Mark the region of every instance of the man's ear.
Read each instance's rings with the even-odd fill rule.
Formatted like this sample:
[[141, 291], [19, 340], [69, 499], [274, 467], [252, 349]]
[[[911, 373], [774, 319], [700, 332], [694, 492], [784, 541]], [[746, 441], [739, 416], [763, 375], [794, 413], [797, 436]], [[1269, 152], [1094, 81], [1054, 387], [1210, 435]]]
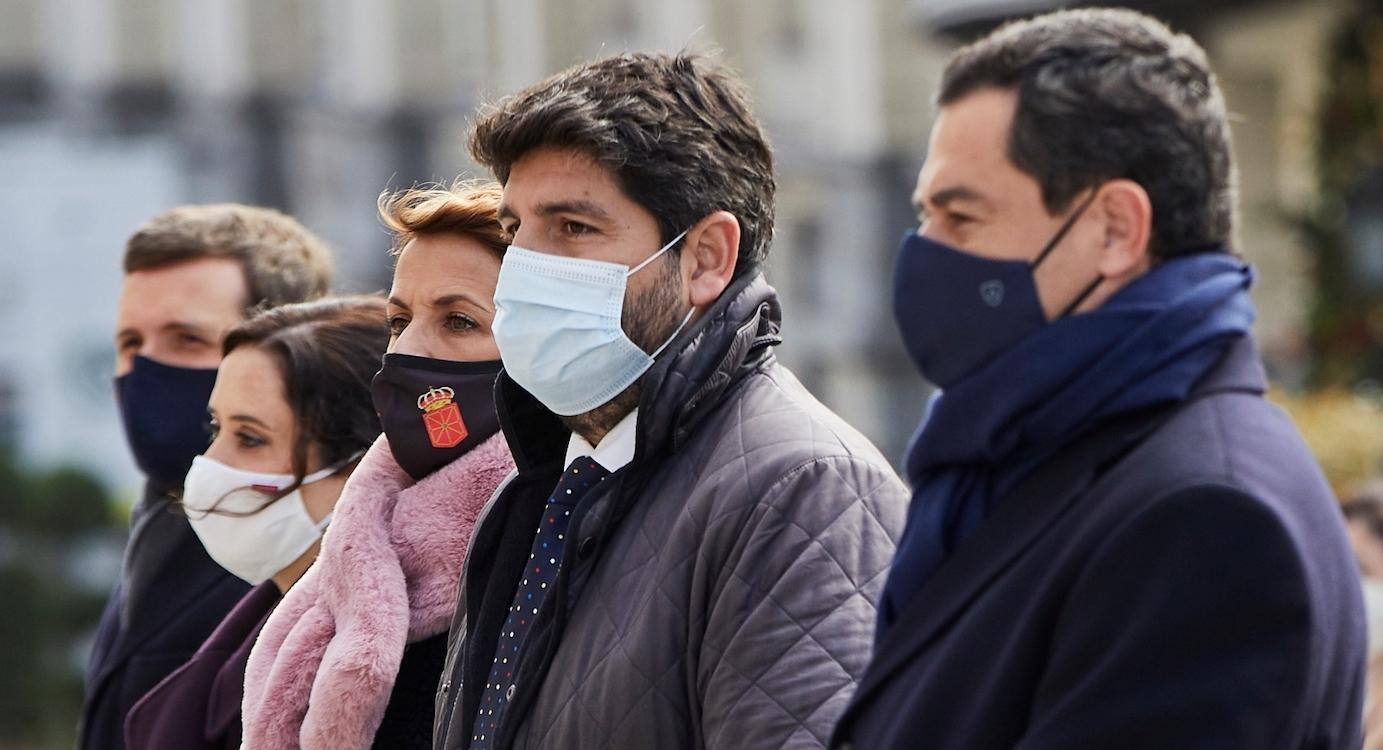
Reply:
[[680, 254], [683, 279], [691, 305], [703, 309], [715, 301], [728, 286], [736, 270], [740, 238], [740, 226], [736, 217], [728, 211], [714, 211], [702, 219], [689, 231]]
[[1146, 190], [1136, 182], [1126, 179], [1116, 179], [1102, 186], [1097, 200], [1101, 211], [1105, 218], [1104, 239], [1098, 270], [1106, 279], [1127, 281], [1147, 271], [1151, 266], [1149, 246], [1151, 236], [1152, 206]]

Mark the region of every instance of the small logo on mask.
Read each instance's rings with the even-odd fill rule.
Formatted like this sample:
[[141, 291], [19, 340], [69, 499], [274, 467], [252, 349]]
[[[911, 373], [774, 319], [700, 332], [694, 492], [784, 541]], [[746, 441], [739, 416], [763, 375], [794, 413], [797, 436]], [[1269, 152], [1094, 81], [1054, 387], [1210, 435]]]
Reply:
[[1005, 293], [1005, 288], [1002, 281], [996, 279], [984, 282], [980, 287], [980, 295], [985, 304], [991, 307], [997, 307], [1001, 305], [1004, 299]]
[[444, 449], [457, 446], [468, 436], [468, 432], [457, 406], [454, 401], [455, 391], [449, 387], [437, 388], [433, 387], [420, 396], [417, 401], [418, 408], [423, 412], [422, 417], [432, 447]]

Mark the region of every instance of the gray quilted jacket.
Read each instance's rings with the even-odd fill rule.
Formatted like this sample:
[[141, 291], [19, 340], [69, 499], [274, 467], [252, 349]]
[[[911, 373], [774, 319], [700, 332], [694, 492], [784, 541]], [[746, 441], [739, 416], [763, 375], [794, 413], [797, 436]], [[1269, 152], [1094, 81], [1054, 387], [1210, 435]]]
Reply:
[[[907, 491], [874, 446], [813, 398], [773, 356], [781, 316], [775, 291], [756, 273], [742, 279], [644, 376], [634, 461], [591, 491], [574, 510], [560, 572], [525, 643], [495, 748], [770, 749], [824, 747], [870, 657], [878, 596], [904, 522]], [[559, 477], [569, 434], [558, 420], [504, 375], [497, 389], [503, 427], [518, 467], [479, 519], [468, 555], [438, 700], [435, 748], [467, 748], [497, 639], [546, 500]]]

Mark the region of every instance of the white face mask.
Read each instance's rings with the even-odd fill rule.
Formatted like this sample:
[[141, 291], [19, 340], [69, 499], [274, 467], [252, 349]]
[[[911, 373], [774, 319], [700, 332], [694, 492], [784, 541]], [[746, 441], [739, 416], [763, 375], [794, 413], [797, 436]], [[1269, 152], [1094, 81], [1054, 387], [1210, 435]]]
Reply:
[[627, 279], [660, 257], [688, 233], [683, 232], [633, 269], [621, 264], [541, 253], [511, 245], [505, 255], [494, 296], [496, 311], [492, 330], [506, 371], [511, 378], [558, 416], [582, 415], [610, 401], [650, 369], [656, 358], [688, 323], [694, 310], [690, 310], [676, 331], [650, 355], [629, 339], [621, 326]]
[[[321, 522], [314, 522], [308, 514], [299, 488], [277, 500], [270, 499], [293, 482], [293, 475], [267, 474], [239, 470], [204, 456], [197, 456], [185, 479], [182, 501], [192, 527], [212, 559], [228, 571], [252, 584], [259, 584], [281, 571], [307, 551], [321, 536], [331, 517], [330, 513]], [[318, 471], [303, 477], [303, 486], [333, 476], [345, 464]]]

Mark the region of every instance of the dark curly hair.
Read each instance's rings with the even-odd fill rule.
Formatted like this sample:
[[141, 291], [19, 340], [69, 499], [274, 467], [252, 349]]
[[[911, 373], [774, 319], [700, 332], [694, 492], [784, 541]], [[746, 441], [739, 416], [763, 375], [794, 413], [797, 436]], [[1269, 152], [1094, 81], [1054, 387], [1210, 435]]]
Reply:
[[298, 428], [291, 461], [294, 482], [265, 505], [297, 489], [307, 473], [310, 448], [316, 445], [326, 466], [341, 464], [367, 449], [382, 431], [371, 397], [371, 383], [389, 343], [384, 300], [374, 295], [329, 298], [268, 309], [231, 329], [223, 344], [223, 356], [241, 347], [256, 347], [276, 361], [283, 377], [286, 397]]

